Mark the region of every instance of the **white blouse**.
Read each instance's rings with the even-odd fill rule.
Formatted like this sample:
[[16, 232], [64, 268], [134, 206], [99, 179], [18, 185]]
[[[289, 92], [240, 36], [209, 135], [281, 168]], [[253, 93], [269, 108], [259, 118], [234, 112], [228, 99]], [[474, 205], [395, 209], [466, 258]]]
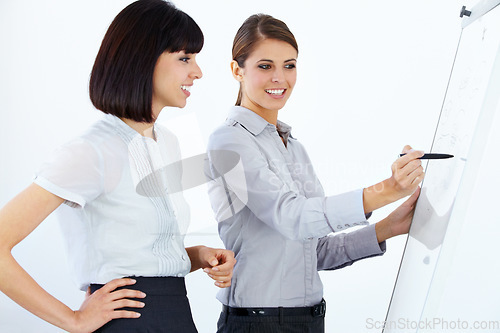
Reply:
[[83, 291], [91, 283], [104, 284], [113, 279], [128, 276], [185, 276], [190, 270], [191, 264], [184, 246], [184, 237], [189, 221], [189, 208], [179, 189], [182, 172], [180, 161], [181, 157], [177, 138], [169, 131], [155, 123], [154, 130], [156, 140], [142, 136], [117, 117], [106, 114], [103, 119], [91, 126], [86, 133], [64, 145], [54, 153], [53, 157], [43, 165], [37, 173], [34, 182], [48, 191], [64, 199], [66, 205], [61, 205], [57, 210], [67, 246], [70, 262], [75, 271], [78, 284]]

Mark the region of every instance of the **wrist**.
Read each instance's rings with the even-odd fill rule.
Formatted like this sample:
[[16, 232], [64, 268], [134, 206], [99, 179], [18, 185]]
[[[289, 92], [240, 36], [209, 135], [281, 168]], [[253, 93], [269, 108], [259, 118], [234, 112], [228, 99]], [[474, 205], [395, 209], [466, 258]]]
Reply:
[[76, 311], [72, 311], [67, 323], [67, 327], [69, 327], [68, 332], [75, 333], [82, 332], [82, 327], [80, 317], [81, 312], [77, 310]]
[[364, 189], [363, 192], [363, 202], [365, 214], [373, 211], [397, 200], [397, 193], [394, 182], [390, 177], [388, 179]]
[[387, 204], [397, 201], [399, 198], [400, 200], [400, 195], [396, 187], [396, 183], [394, 179], [392, 178], [388, 178], [382, 182], [383, 184], [383, 190], [381, 194], [381, 195], [384, 199], [386, 205]]
[[187, 248], [186, 247], [186, 251], [188, 254], [189, 258], [191, 262], [191, 268], [190, 272], [196, 271], [204, 266], [203, 263], [203, 251], [207, 249], [207, 247], [202, 245], [198, 245], [200, 246], [195, 246]]
[[381, 242], [385, 241], [393, 236], [390, 224], [387, 218], [386, 218], [375, 224], [375, 230], [378, 243], [383, 243]]

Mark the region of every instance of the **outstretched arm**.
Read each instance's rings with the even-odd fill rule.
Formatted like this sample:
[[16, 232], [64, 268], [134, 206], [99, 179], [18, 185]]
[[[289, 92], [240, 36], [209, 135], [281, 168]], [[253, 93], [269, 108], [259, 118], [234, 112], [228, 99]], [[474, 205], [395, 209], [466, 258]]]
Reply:
[[112, 319], [117, 318], [130, 318], [137, 317], [137, 313], [129, 311], [113, 311], [124, 306], [133, 307], [141, 307], [140, 303], [125, 299], [125, 297], [133, 297], [142, 298], [140, 292], [126, 291], [112, 292], [116, 287], [133, 284], [133, 280], [121, 279], [112, 284], [106, 289], [87, 299], [80, 310], [74, 311], [48, 293], [34, 281], [32, 277], [19, 265], [12, 255], [12, 248], [32, 232], [47, 216], [63, 203], [63, 199], [47, 191], [36, 184], [32, 184], [8, 203], [0, 211], [0, 272], [0, 290], [25, 309], [52, 324], [70, 332], [86, 332], [93, 331]]
[[340, 233], [325, 237], [319, 239], [317, 247], [318, 263], [317, 270], [332, 270], [342, 268], [350, 265], [359, 260], [376, 256], [381, 255], [385, 252], [386, 248], [385, 240], [398, 235], [408, 233], [413, 215], [416, 202], [420, 192], [420, 188], [417, 188], [413, 195], [387, 217], [379, 222], [349, 233]]

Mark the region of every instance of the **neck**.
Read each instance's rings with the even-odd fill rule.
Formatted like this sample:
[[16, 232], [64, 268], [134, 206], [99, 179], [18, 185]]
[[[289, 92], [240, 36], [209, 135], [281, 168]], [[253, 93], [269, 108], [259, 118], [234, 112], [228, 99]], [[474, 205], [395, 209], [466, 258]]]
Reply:
[[137, 122], [127, 118], [120, 118], [120, 119], [133, 129], [143, 136], [155, 139], [153, 131], [154, 121], [153, 123], [149, 123]]
[[246, 108], [252, 111], [257, 114], [268, 122], [276, 126], [277, 126], [278, 110], [271, 110], [265, 109], [261, 107], [253, 105], [249, 105], [249, 103], [245, 103], [243, 102], [242, 101], [241, 106]]

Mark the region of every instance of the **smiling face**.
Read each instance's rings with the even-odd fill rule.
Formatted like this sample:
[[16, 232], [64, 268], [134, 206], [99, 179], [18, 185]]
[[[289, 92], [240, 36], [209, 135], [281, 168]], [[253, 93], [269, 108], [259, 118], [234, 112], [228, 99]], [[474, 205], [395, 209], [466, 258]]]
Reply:
[[173, 53], [165, 52], [159, 57], [154, 70], [153, 77], [153, 91], [152, 104], [153, 116], [156, 119], [162, 109], [167, 106], [177, 107], [182, 108], [186, 105], [186, 101], [190, 94], [189, 90], [193, 84], [194, 80], [202, 77], [202, 73], [195, 59], [197, 54], [188, 54], [183, 51]]
[[296, 75], [297, 51], [294, 47], [287, 43], [279, 40], [271, 39], [261, 40], [246, 60], [243, 68], [238, 66], [236, 61], [232, 61], [233, 76], [241, 83], [242, 95], [241, 106], [245, 107], [255, 112], [260, 115], [268, 121], [269, 115], [277, 115], [278, 110], [283, 108], [291, 94], [296, 81]]

